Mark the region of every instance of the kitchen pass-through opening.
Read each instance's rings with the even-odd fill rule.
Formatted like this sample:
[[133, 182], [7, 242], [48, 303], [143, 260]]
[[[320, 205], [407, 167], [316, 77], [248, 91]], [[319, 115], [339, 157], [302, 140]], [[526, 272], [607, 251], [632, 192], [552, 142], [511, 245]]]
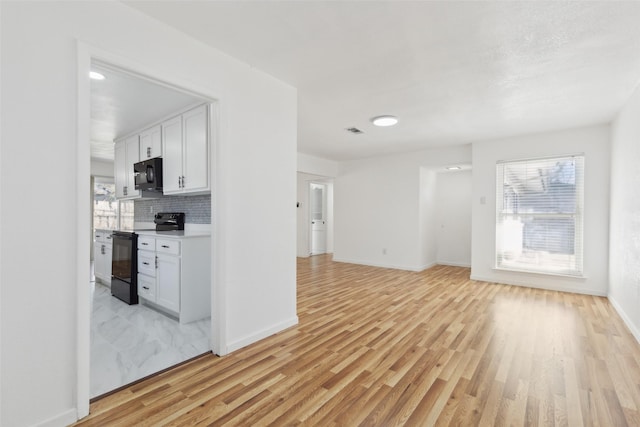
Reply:
[[[136, 303], [126, 298], [116, 298], [113, 294], [110, 281], [105, 273], [90, 284], [89, 310], [79, 310], [90, 314], [87, 318], [79, 317], [79, 331], [86, 330], [89, 336], [79, 334], [78, 391], [79, 407], [88, 407], [88, 400], [97, 398], [148, 376], [212, 351], [215, 345], [212, 317], [202, 319], [183, 321], [178, 311], [164, 310], [162, 304], [154, 305], [149, 296], [149, 301]], [[93, 58], [90, 62], [90, 69], [98, 68], [108, 78], [104, 80], [111, 83], [111, 95], [105, 95], [106, 90], [98, 85], [104, 81], [91, 82], [88, 93], [91, 113], [87, 116], [79, 113], [79, 118], [88, 118], [92, 143], [101, 144], [94, 137], [94, 124], [104, 119], [104, 113], [115, 105], [124, 108], [143, 108], [140, 120], [148, 123], [164, 120], [170, 112], [150, 117], [148, 109], [134, 105], [126, 105], [131, 99], [142, 98], [129, 95], [138, 86], [148, 96], [156, 87], [158, 98], [154, 98], [154, 104], [161, 103], [162, 94], [174, 92], [186, 99], [191, 98], [193, 104], [205, 104], [209, 130], [209, 168], [213, 163], [212, 153], [215, 147], [216, 103], [212, 98], [134, 72], [125, 64], [116, 66], [111, 63]], [[110, 239], [109, 245], [92, 242], [94, 250], [94, 265], [98, 256], [113, 248], [111, 233], [120, 227], [97, 223], [91, 218], [93, 233], [91, 238]], [[212, 240], [208, 240], [206, 251], [209, 255], [205, 268], [211, 273], [214, 262], [211, 258]], [[104, 176], [104, 169], [97, 175], [94, 170], [95, 159], [92, 148], [90, 181], [93, 176]], [[148, 222], [134, 222], [133, 229], [149, 227]], [[82, 357], [88, 353], [88, 369], [83, 368]], [[176, 104], [175, 109], [176, 114], [185, 110], [185, 106]], [[136, 202], [132, 199], [122, 199], [135, 207]], [[209, 279], [208, 290], [213, 292], [212, 279]], [[125, 81], [122, 88], [118, 88], [116, 83]], [[170, 262], [175, 262], [175, 254], [173, 258], [165, 258]], [[104, 156], [105, 145], [103, 140], [101, 147]], [[203, 224], [198, 224], [198, 230], [204, 230]], [[212, 299], [208, 293], [209, 309]], [[88, 329], [81, 325], [88, 321]], [[134, 128], [122, 132], [135, 132]], [[214, 205], [212, 196], [209, 208]], [[187, 216], [187, 228], [191, 225]], [[79, 304], [84, 299], [79, 295]], [[123, 135], [115, 134], [113, 139]], [[212, 231], [209, 223], [208, 232]]]

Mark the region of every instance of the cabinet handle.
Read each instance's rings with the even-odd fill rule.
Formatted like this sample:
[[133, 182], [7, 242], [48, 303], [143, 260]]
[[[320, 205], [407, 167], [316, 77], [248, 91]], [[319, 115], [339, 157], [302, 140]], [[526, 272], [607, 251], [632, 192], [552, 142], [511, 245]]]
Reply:
[[157, 270], [158, 266], [158, 259], [156, 255], [155, 260], [155, 267]]
[[179, 188], [182, 188], [182, 178], [180, 175], [178, 178], [178, 182]]
[[127, 186], [124, 186], [123, 189], [123, 193], [126, 197], [128, 191], [127, 190]]
[[147, 262], [143, 262], [143, 264], [148, 266], [150, 264]]
[[106, 254], [105, 251], [105, 245], [101, 245], [101, 254], [104, 254], [102, 255]]
[[147, 157], [151, 157], [151, 147], [147, 147]]
[[146, 246], [149, 244], [147, 243], [142, 243], [140, 244]]
[[185, 176], [182, 176], [182, 188], [186, 187], [185, 186]]
[[143, 289], [148, 290], [149, 290], [149, 287], [143, 286]]
[[167, 245], [161, 245], [162, 248], [164, 248], [168, 249], [170, 247]]

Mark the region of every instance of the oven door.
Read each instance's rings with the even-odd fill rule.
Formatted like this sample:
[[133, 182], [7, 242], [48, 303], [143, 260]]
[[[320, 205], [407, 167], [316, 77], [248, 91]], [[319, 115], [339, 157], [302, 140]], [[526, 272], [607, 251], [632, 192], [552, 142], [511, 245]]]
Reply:
[[137, 291], [137, 237], [136, 233], [118, 232], [117, 231], [112, 234], [112, 265], [111, 288], [112, 295], [120, 299], [129, 304], [138, 304]]

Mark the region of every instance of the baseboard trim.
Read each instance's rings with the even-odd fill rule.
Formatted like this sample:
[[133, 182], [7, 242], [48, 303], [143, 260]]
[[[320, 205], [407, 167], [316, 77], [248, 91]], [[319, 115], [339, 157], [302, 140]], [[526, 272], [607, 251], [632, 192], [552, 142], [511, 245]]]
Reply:
[[369, 266], [374, 267], [394, 269], [401, 270], [419, 272], [428, 269], [438, 264], [435, 262], [416, 267], [404, 266], [397, 265], [393, 264], [380, 263], [367, 261], [346, 259], [342, 258], [336, 258], [334, 255], [333, 261], [337, 262], [361, 265]]
[[558, 286], [544, 286], [525, 281], [509, 280], [504, 280], [500, 279], [499, 281], [494, 278], [485, 277], [471, 274], [470, 278], [471, 280], [488, 282], [492, 283], [509, 285], [525, 287], [539, 289], [572, 293], [594, 296], [607, 297], [606, 292], [597, 292], [576, 288], [570, 288]]
[[48, 419], [40, 422], [34, 425], [34, 427], [53, 427], [66, 426], [75, 423], [78, 419], [77, 413], [76, 409], [69, 409], [69, 410]]
[[640, 329], [636, 328], [635, 326], [620, 304], [613, 298], [609, 294], [608, 298], [611, 304], [622, 319], [636, 340], [640, 343]]
[[468, 263], [463, 263], [444, 261], [437, 261], [437, 264], [440, 265], [450, 266], [459, 267], [470, 268], [472, 264]]
[[294, 315], [294, 317], [283, 321], [264, 329], [235, 341], [228, 343], [226, 347], [226, 354], [228, 354], [239, 349], [247, 346], [268, 337], [284, 330], [299, 323], [298, 317]]

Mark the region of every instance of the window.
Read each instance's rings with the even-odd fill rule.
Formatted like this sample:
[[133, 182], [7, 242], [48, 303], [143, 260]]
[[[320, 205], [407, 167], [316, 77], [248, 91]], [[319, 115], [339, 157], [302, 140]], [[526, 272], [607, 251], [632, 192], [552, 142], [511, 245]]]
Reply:
[[119, 229], [133, 229], [134, 223], [134, 217], [133, 210], [134, 206], [133, 201], [129, 200], [123, 201], [118, 201], [115, 196], [115, 184], [110, 179], [96, 179], [94, 185], [93, 229], [106, 229], [110, 230]]
[[582, 237], [583, 221], [583, 197], [584, 155], [501, 162], [497, 163], [496, 224], [496, 268], [553, 274], [581, 276], [583, 269], [583, 241]]

